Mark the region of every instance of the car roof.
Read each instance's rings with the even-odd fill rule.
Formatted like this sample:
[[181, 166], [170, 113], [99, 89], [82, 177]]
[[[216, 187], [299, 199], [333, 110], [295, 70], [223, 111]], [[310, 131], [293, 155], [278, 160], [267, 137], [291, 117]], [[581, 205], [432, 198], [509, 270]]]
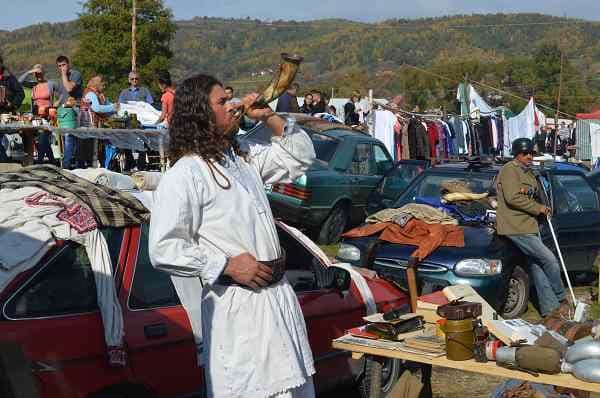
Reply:
[[[434, 165], [428, 170], [431, 172], [442, 171], [440, 172], [448, 171], [446, 172], [466, 171], [488, 173], [492, 173], [497, 174], [503, 166], [508, 160], [506, 159], [501, 161], [493, 161], [488, 162], [475, 160], [473, 161], [449, 161], [439, 164]], [[578, 164], [565, 162], [546, 162], [539, 165], [534, 165], [533, 169], [537, 171], [570, 172], [575, 172], [585, 174], [586, 170]]]
[[282, 116], [289, 116], [294, 118], [298, 124], [309, 129], [314, 132], [321, 133], [335, 138], [339, 138], [351, 136], [363, 138], [367, 138], [374, 139], [365, 130], [358, 129], [342, 124], [330, 122], [326, 120], [305, 114], [301, 113], [281, 113]]

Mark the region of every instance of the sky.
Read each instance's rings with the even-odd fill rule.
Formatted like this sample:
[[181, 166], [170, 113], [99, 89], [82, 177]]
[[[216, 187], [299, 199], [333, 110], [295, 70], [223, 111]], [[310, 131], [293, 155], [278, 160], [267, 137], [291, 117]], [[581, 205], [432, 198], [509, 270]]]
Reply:
[[[196, 16], [225, 17], [247, 17], [270, 20], [279, 19], [308, 20], [333, 17], [368, 22], [372, 22], [395, 18], [408, 18], [431, 17], [459, 14], [532, 12], [600, 21], [600, 0], [410, 0], [271, 0], [164, 0], [165, 4], [173, 10], [176, 19], [190, 19]], [[14, 0], [0, 0], [0, 29], [10, 30], [42, 22], [57, 22], [75, 19], [81, 8], [81, 0], [25, 0], [18, 2]]]

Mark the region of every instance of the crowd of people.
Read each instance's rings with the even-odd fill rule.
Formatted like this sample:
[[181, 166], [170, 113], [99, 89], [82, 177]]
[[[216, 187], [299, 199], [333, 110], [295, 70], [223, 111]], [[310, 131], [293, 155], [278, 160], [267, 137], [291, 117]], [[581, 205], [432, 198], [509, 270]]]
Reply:
[[[43, 65], [37, 64], [17, 78], [7, 69], [0, 55], [0, 113], [14, 113], [20, 110], [25, 98], [23, 86], [31, 88], [31, 112], [34, 116], [48, 119], [57, 116], [50, 111], [59, 107], [76, 109], [77, 123], [80, 127], [98, 127], [104, 119], [118, 113], [120, 104], [135, 101], [144, 102], [152, 105], [155, 101], [151, 91], [143, 85], [139, 73], [133, 71], [128, 74], [129, 86], [122, 90], [116, 102], [112, 103], [105, 93], [106, 83], [102, 75], [91, 76], [85, 85], [81, 73], [72, 66], [68, 57], [61, 55], [56, 58], [56, 66], [59, 77], [58, 81], [47, 79]], [[86, 167], [90, 162], [91, 144], [68, 134], [64, 136], [62, 167], [69, 169], [76, 167]], [[167, 127], [172, 117], [175, 94], [175, 88], [168, 70], [157, 73], [156, 80], [161, 91], [160, 104], [161, 113], [156, 123]], [[41, 163], [45, 161], [56, 163], [51, 148], [51, 132], [39, 133], [37, 149], [37, 162]], [[0, 162], [7, 161], [6, 151], [0, 139]], [[132, 164], [133, 158], [131, 151], [125, 151], [128, 164]]]

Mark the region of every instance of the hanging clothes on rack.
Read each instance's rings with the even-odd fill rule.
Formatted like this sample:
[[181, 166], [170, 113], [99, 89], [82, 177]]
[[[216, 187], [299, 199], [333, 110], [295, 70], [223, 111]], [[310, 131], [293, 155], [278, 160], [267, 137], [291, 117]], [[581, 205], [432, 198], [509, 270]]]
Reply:
[[395, 135], [394, 131], [394, 127], [397, 122], [397, 118], [395, 114], [388, 110], [376, 110], [374, 113], [374, 137], [378, 139], [383, 143], [390, 154], [396, 159], [395, 143], [394, 139]]
[[429, 139], [426, 126], [416, 117], [410, 119], [408, 130], [408, 135], [410, 159], [428, 159], [431, 153], [430, 148]]
[[430, 159], [434, 159], [438, 157], [437, 150], [437, 146], [439, 142], [439, 134], [434, 122], [429, 121], [423, 123], [425, 126], [427, 131], [429, 142], [429, 149]]

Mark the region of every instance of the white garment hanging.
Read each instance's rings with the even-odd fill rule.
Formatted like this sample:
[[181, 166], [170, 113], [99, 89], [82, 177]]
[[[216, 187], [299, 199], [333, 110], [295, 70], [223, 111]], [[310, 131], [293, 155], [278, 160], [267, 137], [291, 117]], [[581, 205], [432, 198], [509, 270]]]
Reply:
[[97, 228], [93, 230], [81, 235], [74, 233], [71, 238], [84, 246], [89, 259], [94, 276], [97, 294], [97, 300], [104, 328], [105, 341], [108, 347], [123, 347], [124, 329], [124, 325], [122, 311], [117, 297], [112, 270], [112, 264], [109, 249], [105, 237]]
[[499, 140], [497, 124], [497, 122], [495, 118], [491, 118], [492, 138], [493, 146], [494, 150], [498, 148]]
[[[283, 137], [273, 137], [270, 145], [247, 143], [248, 161], [230, 153], [225, 161], [213, 165], [221, 172], [212, 174], [206, 162], [198, 157], [182, 157], [161, 179], [152, 208], [149, 245], [151, 261], [155, 267], [181, 278], [175, 285], [193, 326], [202, 324], [202, 332], [194, 330], [195, 342], [204, 346], [203, 357], [206, 366], [208, 395], [218, 397], [269, 397], [307, 384], [315, 371], [303, 316], [296, 295], [285, 277], [278, 283], [256, 291], [236, 286], [225, 286], [216, 282], [226, 264], [227, 258], [248, 252], [260, 261], [269, 261], [281, 257], [281, 250], [273, 218], [263, 184], [292, 180], [304, 174], [316, 156], [309, 136], [295, 127], [294, 119], [288, 119]], [[200, 280], [205, 287], [198, 291]], [[225, 189], [228, 180], [231, 186]]]
[[394, 127], [397, 121], [397, 117], [391, 112], [387, 110], [378, 110], [374, 112], [375, 123], [374, 128], [374, 137], [382, 142], [388, 151], [392, 156], [395, 159], [394, 131]]
[[591, 149], [592, 153], [592, 163], [596, 162], [597, 159], [600, 158], [600, 123], [590, 122], [589, 126], [590, 130]]

